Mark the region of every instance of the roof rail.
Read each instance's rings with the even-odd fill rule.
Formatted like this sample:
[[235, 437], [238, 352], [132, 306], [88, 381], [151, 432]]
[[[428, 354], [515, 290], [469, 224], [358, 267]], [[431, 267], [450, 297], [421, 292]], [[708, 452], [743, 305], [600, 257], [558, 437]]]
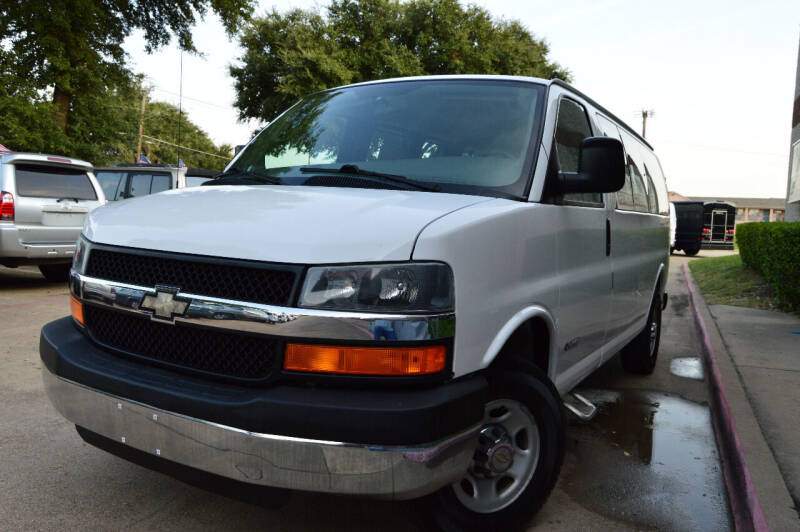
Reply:
[[171, 166], [171, 165], [163, 163], [132, 163], [118, 162], [120, 163], [115, 163], [110, 166], [115, 167], [135, 167], [150, 168], [154, 167], [161, 168], [167, 168]]

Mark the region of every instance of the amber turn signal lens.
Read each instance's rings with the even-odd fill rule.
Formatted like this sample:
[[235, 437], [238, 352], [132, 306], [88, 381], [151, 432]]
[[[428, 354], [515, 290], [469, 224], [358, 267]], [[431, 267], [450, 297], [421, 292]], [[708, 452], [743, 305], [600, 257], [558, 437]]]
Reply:
[[71, 309], [71, 315], [79, 324], [84, 325], [83, 308], [82, 303], [73, 296], [70, 297]]
[[444, 346], [404, 347], [344, 347], [317, 345], [288, 344], [286, 350], [284, 369], [292, 371], [357, 375], [421, 375], [437, 373], [444, 369], [446, 361], [446, 350]]

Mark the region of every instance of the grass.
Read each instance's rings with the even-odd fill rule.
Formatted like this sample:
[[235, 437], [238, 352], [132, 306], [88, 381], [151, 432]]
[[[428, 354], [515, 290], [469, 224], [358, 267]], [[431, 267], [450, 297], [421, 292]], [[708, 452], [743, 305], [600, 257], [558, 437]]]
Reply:
[[773, 289], [760, 273], [743, 266], [740, 256], [736, 255], [700, 259], [689, 261], [689, 267], [702, 292], [707, 304], [721, 304], [771, 310], [781, 310], [775, 300]]

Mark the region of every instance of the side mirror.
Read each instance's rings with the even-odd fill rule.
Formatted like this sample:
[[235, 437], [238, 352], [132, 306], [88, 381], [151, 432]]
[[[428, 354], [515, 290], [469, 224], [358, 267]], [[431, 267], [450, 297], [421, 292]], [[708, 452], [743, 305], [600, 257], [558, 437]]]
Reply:
[[244, 144], [240, 144], [242, 145], [236, 145], [234, 151], [235, 156], [237, 154], [247, 145]]
[[609, 137], [588, 137], [582, 141], [580, 147], [578, 172], [559, 172], [559, 188], [562, 193], [607, 193], [619, 191], [625, 185], [625, 161], [623, 145], [620, 140]]

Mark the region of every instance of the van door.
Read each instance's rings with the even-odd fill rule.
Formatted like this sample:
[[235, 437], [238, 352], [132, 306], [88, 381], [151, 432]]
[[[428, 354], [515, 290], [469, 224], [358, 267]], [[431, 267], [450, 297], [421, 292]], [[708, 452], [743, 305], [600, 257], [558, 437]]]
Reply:
[[[574, 368], [590, 355], [599, 351], [604, 342], [607, 318], [611, 303], [611, 264], [606, 252], [606, 234], [607, 214], [603, 194], [566, 194], [554, 201], [559, 205], [554, 211], [553, 226], [557, 228], [559, 236], [556, 240], [559, 278], [558, 337], [560, 355], [557, 370], [561, 375], [570, 368]], [[580, 144], [585, 137], [593, 136], [585, 106], [567, 97], [561, 97], [556, 125], [553, 153], [560, 171], [578, 172]]]
[[15, 164], [15, 220], [19, 233], [20, 242], [24, 245], [55, 245], [74, 244], [82, 228], [85, 216], [93, 208], [100, 204], [97, 194], [86, 169], [75, 167], [63, 167], [21, 162]]
[[[640, 153], [643, 149], [635, 138], [624, 130], [619, 130], [626, 153], [626, 186], [615, 194], [616, 203], [611, 222], [611, 251], [614, 275], [614, 290], [609, 339], [613, 339], [644, 318], [649, 309], [659, 256], [659, 243], [651, 228], [655, 229], [661, 221], [651, 214], [650, 199], [645, 183], [645, 165]], [[668, 242], [664, 239], [662, 252], [667, 253]], [[653, 206], [657, 213], [659, 207]]]

